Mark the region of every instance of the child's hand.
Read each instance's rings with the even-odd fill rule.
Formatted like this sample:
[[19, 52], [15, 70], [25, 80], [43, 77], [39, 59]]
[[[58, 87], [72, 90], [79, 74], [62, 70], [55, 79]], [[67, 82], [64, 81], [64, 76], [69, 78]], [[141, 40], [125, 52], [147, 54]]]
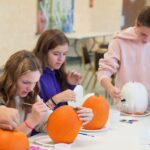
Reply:
[[27, 122], [29, 122], [29, 124], [33, 127], [34, 127], [40, 123], [47, 114], [48, 112], [48, 108], [44, 102], [40, 101], [36, 102], [35, 104], [33, 104], [32, 108], [32, 112], [28, 115]]
[[64, 101], [71, 101], [69, 100], [74, 101], [76, 100], [76, 97], [75, 92], [69, 89], [67, 90], [66, 90], [60, 93], [55, 95], [55, 96], [52, 97], [55, 102], [58, 103]]
[[121, 94], [120, 90], [116, 87], [112, 86], [114, 87], [109, 90], [109, 94], [112, 99], [114, 102], [114, 103], [118, 103], [121, 99]]
[[79, 83], [81, 79], [81, 74], [75, 71], [70, 71], [72, 72], [68, 72], [67, 76], [67, 80], [69, 84], [74, 85], [80, 84]]
[[77, 112], [78, 115], [80, 119], [83, 123], [83, 125], [87, 124], [88, 122], [92, 120], [93, 116], [93, 114], [92, 109], [83, 107], [78, 107], [76, 112]]

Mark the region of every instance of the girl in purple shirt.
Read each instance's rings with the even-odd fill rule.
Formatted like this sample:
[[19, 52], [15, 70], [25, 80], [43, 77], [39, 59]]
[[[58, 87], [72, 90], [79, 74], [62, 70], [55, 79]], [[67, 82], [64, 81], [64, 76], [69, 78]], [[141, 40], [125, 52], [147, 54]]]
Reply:
[[[60, 31], [56, 29], [51, 29], [53, 30], [48, 30], [42, 33], [40, 37], [34, 50], [34, 54], [39, 58], [43, 67], [43, 73], [40, 79], [40, 97], [48, 104], [50, 108], [55, 109], [60, 106], [63, 105], [67, 105], [67, 101], [75, 101], [75, 94], [73, 90], [75, 86], [79, 83], [81, 79], [81, 75], [78, 73], [74, 71], [70, 72], [67, 73], [65, 70], [65, 66], [66, 56], [69, 49], [69, 41], [63, 32]], [[84, 124], [91, 120], [93, 116], [91, 109], [81, 107], [77, 112], [79, 115]]]

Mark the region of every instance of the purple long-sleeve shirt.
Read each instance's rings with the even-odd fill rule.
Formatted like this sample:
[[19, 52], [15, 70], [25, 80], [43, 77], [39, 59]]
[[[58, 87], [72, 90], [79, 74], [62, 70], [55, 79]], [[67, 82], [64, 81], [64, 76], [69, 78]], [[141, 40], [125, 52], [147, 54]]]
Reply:
[[[53, 71], [48, 68], [44, 68], [43, 73], [40, 79], [40, 94], [39, 92], [40, 97], [45, 101], [43, 102], [47, 102], [50, 98], [59, 93], [62, 92], [60, 85], [60, 82], [57, 80], [56, 75], [56, 71]], [[68, 89], [72, 89], [73, 90], [75, 86], [76, 85], [69, 85], [68, 83]]]

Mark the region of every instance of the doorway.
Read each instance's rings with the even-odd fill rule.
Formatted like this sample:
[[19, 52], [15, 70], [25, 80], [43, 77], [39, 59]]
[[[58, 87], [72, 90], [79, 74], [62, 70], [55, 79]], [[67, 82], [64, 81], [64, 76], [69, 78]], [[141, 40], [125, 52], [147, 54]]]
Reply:
[[123, 17], [122, 23], [122, 27], [120, 28], [124, 29], [128, 27], [133, 26], [135, 22], [135, 20], [139, 12], [145, 5], [145, 0], [123, 0], [122, 13], [122, 19]]

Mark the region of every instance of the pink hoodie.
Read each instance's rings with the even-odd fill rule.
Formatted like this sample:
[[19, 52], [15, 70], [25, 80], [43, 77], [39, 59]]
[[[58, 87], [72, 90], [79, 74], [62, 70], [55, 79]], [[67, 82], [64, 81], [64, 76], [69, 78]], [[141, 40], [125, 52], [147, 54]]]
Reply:
[[104, 54], [104, 59], [100, 59], [99, 63], [98, 80], [101, 81], [103, 77], [104, 78], [110, 78], [111, 74], [116, 74], [116, 79], [115, 83], [117, 88], [121, 89], [122, 87], [126, 82], [133, 81], [139, 82], [144, 84], [148, 91], [149, 97], [150, 100], [150, 42], [144, 44], [138, 41], [138, 40], [137, 36], [135, 32], [135, 27], [131, 27], [117, 33], [109, 45], [108, 52]]

